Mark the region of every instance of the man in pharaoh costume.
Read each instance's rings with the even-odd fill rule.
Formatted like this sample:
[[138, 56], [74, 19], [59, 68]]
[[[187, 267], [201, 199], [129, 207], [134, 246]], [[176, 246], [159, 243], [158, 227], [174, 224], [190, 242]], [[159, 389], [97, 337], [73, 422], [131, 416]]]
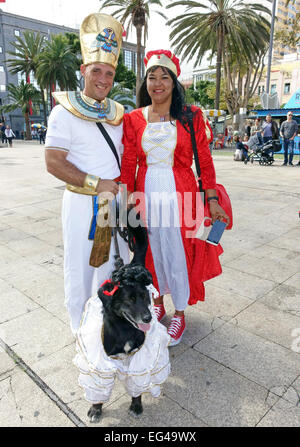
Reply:
[[[76, 334], [80, 324], [86, 301], [95, 294], [100, 284], [110, 276], [114, 266], [115, 247], [111, 240], [111, 228], [98, 225], [99, 213], [105, 215], [108, 201], [100, 198], [104, 194], [117, 195], [119, 190], [118, 182], [120, 174], [120, 155], [122, 148], [122, 123], [124, 111], [123, 106], [107, 97], [113, 85], [115, 73], [122, 41], [122, 25], [112, 17], [106, 14], [94, 13], [85, 18], [80, 28], [80, 38], [83, 61], [81, 72], [85, 83], [83, 91], [60, 91], [53, 94], [57, 103], [50, 115], [45, 147], [45, 158], [48, 172], [66, 183], [62, 206], [62, 222], [64, 249], [64, 266], [65, 304], [69, 313], [72, 332]], [[128, 262], [129, 257], [127, 244], [119, 237], [119, 247], [120, 255], [124, 262]]]

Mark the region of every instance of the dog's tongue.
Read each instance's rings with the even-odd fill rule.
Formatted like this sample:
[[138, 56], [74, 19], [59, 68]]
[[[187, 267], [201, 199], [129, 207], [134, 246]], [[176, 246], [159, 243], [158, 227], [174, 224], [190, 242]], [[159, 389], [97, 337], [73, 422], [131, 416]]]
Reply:
[[146, 332], [150, 329], [150, 324], [148, 323], [143, 324], [139, 323], [138, 326], [141, 331]]

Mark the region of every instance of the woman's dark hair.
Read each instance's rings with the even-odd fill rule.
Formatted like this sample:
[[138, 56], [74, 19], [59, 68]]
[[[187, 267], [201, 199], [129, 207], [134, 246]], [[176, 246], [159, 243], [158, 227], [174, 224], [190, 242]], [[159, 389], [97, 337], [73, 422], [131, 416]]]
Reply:
[[193, 116], [190, 106], [187, 106], [185, 100], [185, 90], [181, 83], [178, 80], [174, 73], [166, 67], [156, 65], [150, 68], [147, 72], [141, 85], [140, 89], [138, 93], [137, 98], [138, 107], [144, 107], [152, 104], [152, 102], [147, 90], [147, 76], [158, 68], [160, 67], [164, 72], [169, 74], [172, 78], [174, 87], [173, 86], [172, 99], [170, 109], [170, 116], [175, 119], [180, 121], [181, 124], [188, 130], [186, 127], [188, 118]]

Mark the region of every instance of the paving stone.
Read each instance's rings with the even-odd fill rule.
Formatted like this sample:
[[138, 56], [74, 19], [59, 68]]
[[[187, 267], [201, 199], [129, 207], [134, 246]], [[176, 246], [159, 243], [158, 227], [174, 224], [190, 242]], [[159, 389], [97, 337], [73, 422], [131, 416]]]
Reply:
[[162, 392], [158, 398], [154, 398], [147, 393], [143, 395], [142, 399], [144, 412], [139, 418], [135, 418], [128, 414], [128, 410], [131, 402], [131, 397], [126, 394], [120, 395], [120, 397], [112, 403], [107, 404], [103, 408], [102, 418], [98, 424], [91, 424], [86, 414], [89, 407], [88, 403], [82, 400], [79, 400], [71, 403], [70, 406], [88, 426], [97, 427], [179, 427], [207, 427], [207, 424], [200, 419], [184, 409], [180, 404], [169, 398]]
[[292, 286], [288, 285], [289, 281], [286, 281], [285, 283], [276, 287], [271, 291], [264, 296], [260, 301], [260, 302], [277, 309], [295, 315], [300, 316], [300, 288], [296, 288]]
[[6, 244], [7, 246], [17, 253], [18, 253], [22, 256], [32, 255], [35, 254], [49, 250], [50, 246], [44, 242], [35, 237], [33, 237], [29, 236], [22, 240], [11, 241]]
[[[16, 365], [14, 362], [5, 351], [4, 352], [0, 345], [0, 382], [5, 379], [9, 376], [13, 375], [17, 368], [16, 369]], [[1, 324], [0, 327], [0, 337], [3, 341], [4, 336], [5, 335], [1, 333]]]
[[287, 401], [281, 398], [270, 410], [262, 419], [257, 425], [257, 427], [295, 427], [299, 428], [300, 422], [300, 405], [296, 406]]
[[74, 425], [60, 409], [43, 392], [25, 373], [18, 373], [6, 378], [5, 380], [0, 381], [0, 427], [74, 427]]
[[195, 349], [247, 378], [252, 381], [268, 389], [290, 386], [291, 384], [299, 374], [300, 368], [300, 355], [295, 352], [247, 331], [230, 323], [226, 323], [194, 346]]
[[273, 290], [276, 285], [276, 283], [269, 280], [228, 267], [224, 265], [222, 275], [219, 276], [209, 281], [209, 284], [226, 290], [230, 292], [235, 293], [254, 300], [260, 298], [272, 290]]
[[216, 316], [221, 319], [225, 321], [229, 320], [252, 304], [254, 302], [251, 299], [218, 287], [213, 286], [209, 281], [205, 287], [206, 293], [206, 297], [204, 302], [198, 302], [195, 307], [211, 315]]
[[292, 403], [297, 407], [300, 407], [300, 377], [298, 377], [286, 390], [285, 394], [283, 394], [283, 398], [288, 401]]
[[237, 259], [231, 262], [227, 263], [227, 267], [233, 268], [242, 272], [258, 276], [265, 279], [273, 281], [279, 283], [283, 282], [298, 271], [299, 260], [296, 262], [292, 263], [288, 261], [286, 263], [285, 259], [277, 258], [277, 262], [273, 261], [273, 262], [270, 261], [270, 257], [266, 256], [262, 258], [258, 258], [255, 254], [255, 249], [250, 254], [244, 255]]
[[300, 274], [298, 271], [297, 273], [293, 275], [284, 282], [284, 285], [291, 286], [296, 288], [300, 290]]
[[41, 358], [38, 362], [33, 363], [31, 367], [38, 376], [67, 404], [83, 397], [83, 390], [78, 385], [79, 370], [73, 363], [73, 358], [76, 356], [75, 339], [70, 345], [66, 346], [46, 357]]
[[187, 410], [210, 426], [218, 427], [231, 426], [255, 426], [270, 407], [277, 401], [278, 397], [272, 394], [268, 390], [215, 361], [201, 354], [193, 349], [189, 349], [176, 359], [172, 368], [172, 373], [164, 387], [166, 395]]
[[[0, 279], [0, 292], [2, 304], [0, 308], [0, 324], [4, 322], [15, 318], [19, 316], [27, 313], [39, 307], [36, 303], [21, 292], [13, 287], [9, 285], [4, 281]], [[1, 331], [1, 325], [0, 328]]]
[[14, 351], [27, 363], [30, 364], [59, 350], [73, 342], [73, 337], [69, 327], [43, 309], [37, 309], [33, 311], [18, 317], [5, 323], [2, 323], [1, 328], [5, 335], [5, 342], [11, 347], [13, 346]]
[[292, 334], [295, 329], [299, 327], [299, 336], [300, 334], [300, 314], [298, 317], [282, 311], [273, 308], [259, 302], [255, 302], [245, 310], [240, 313], [235, 319], [237, 325], [266, 339], [274, 342], [291, 349], [293, 339]]

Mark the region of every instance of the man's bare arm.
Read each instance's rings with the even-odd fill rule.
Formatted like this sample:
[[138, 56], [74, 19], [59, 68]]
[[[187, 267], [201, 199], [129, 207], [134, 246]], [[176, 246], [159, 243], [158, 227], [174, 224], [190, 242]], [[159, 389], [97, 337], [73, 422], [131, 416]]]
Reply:
[[[63, 181], [72, 185], [77, 186], [83, 187], [86, 176], [88, 174], [80, 170], [74, 165], [70, 162], [66, 158], [68, 154], [66, 151], [51, 149], [47, 150], [47, 148], [45, 152], [45, 157], [47, 169], [48, 172], [57, 178]], [[113, 180], [101, 179], [98, 183], [96, 191], [99, 193], [104, 192], [110, 192], [117, 195], [119, 187]]]

